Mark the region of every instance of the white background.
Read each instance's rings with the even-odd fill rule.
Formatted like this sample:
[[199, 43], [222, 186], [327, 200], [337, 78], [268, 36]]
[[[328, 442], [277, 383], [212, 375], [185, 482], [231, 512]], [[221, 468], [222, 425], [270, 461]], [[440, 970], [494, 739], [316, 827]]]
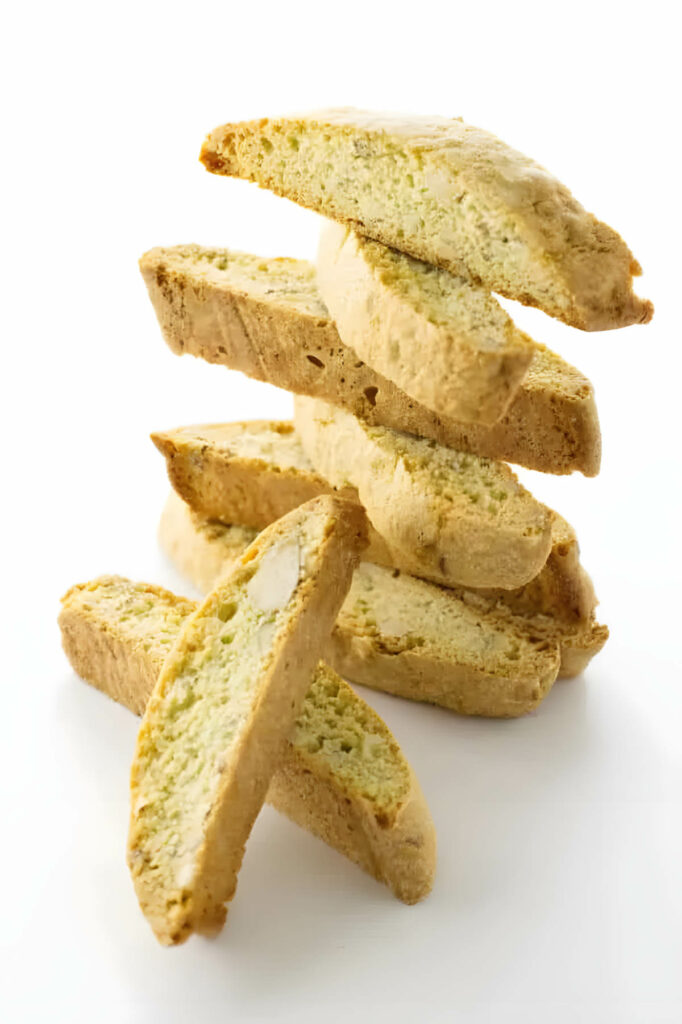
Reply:
[[[678, 33], [661, 3], [344, 4], [188, 3], [18, 4], [3, 18], [2, 463], [3, 835], [2, 1018], [9, 1021], [271, 1021], [662, 1022], [682, 1020], [681, 772], [680, 555], [680, 221]], [[164, 346], [135, 263], [151, 245], [197, 241], [273, 255], [314, 255], [317, 218], [250, 185], [207, 175], [196, 160], [203, 135], [222, 121], [332, 104], [461, 116], [536, 157], [566, 182], [585, 205], [620, 230], [647, 271], [638, 288], [658, 306], [652, 325], [599, 335], [578, 333], [534, 311], [514, 309], [519, 324], [581, 367], [596, 385], [604, 438], [603, 472], [595, 480], [524, 475], [535, 492], [574, 522], [613, 637], [583, 679], [558, 684], [536, 714], [515, 722], [472, 720], [363, 691], [394, 730], [422, 781], [438, 829], [440, 858], [435, 892], [424, 904], [410, 909], [321, 843], [266, 808], [253, 832], [226, 928], [218, 939], [162, 950], [138, 909], [124, 861], [129, 763], [137, 730], [133, 716], [76, 680], [61, 652], [56, 624], [59, 596], [70, 584], [108, 571], [188, 590], [157, 551], [154, 529], [167, 489], [163, 465], [147, 436], [151, 430], [195, 422], [290, 414], [290, 397], [225, 370], [174, 356]]]

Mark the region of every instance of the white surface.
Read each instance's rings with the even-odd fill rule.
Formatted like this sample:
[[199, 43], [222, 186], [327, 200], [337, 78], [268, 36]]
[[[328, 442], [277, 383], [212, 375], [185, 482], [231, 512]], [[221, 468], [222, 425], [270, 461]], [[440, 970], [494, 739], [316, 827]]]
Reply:
[[[402, 16], [400, 4], [195, 4], [17, 4], [4, 22], [3, 241], [3, 574], [4, 740], [2, 1017], [9, 1021], [292, 1021], [669, 1022], [681, 1020], [680, 760], [680, 299], [677, 34], [660, 4], [506, 4], [493, 8], [431, 3]], [[167, 489], [162, 461], [147, 439], [149, 430], [193, 422], [290, 413], [290, 396], [166, 350], [138, 275], [135, 258], [149, 246], [193, 240], [276, 254], [313, 256], [317, 229], [316, 217], [247, 184], [209, 177], [196, 161], [203, 134], [222, 121], [330, 103], [462, 115], [537, 157], [567, 182], [582, 201], [622, 232], [647, 271], [639, 287], [658, 304], [651, 326], [596, 336], [572, 331], [533, 311], [517, 310], [518, 323], [577, 363], [596, 383], [604, 436], [604, 469], [598, 479], [533, 477], [532, 488], [576, 524], [613, 638], [582, 680], [558, 684], [536, 714], [515, 722], [477, 721], [363, 691], [394, 730], [419, 774], [438, 828], [440, 856], [436, 890], [423, 905], [407, 909], [341, 857], [266, 808], [253, 831], [226, 929], [213, 943], [196, 938], [170, 952], [158, 947], [138, 908], [124, 862], [128, 769], [137, 727], [133, 717], [75, 679], [59, 648], [58, 597], [72, 583], [110, 570], [186, 589], [155, 549], [155, 524]]]

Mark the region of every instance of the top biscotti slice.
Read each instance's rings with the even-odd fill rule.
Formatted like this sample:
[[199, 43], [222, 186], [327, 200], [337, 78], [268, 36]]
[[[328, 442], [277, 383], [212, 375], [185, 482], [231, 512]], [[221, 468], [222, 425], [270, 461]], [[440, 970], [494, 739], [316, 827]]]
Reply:
[[[433, 822], [416, 777], [385, 722], [329, 667], [320, 662], [315, 669], [301, 710], [270, 783], [267, 800], [297, 824], [313, 833], [389, 886], [398, 898], [410, 904], [424, 898], [431, 889], [435, 868], [436, 846]], [[196, 610], [196, 603], [149, 584], [107, 576], [71, 588], [63, 598], [59, 620], [65, 652], [75, 671], [89, 683], [138, 714], [142, 714], [158, 677], [187, 617]], [[246, 549], [245, 531], [234, 527], [228, 547], [225, 531], [213, 543], [220, 543], [221, 559], [215, 559], [210, 588]]]
[[365, 363], [350, 346], [343, 343], [317, 289], [313, 264], [291, 259], [266, 259], [244, 253], [187, 245], [149, 251], [140, 259], [140, 268], [167, 344], [177, 355], [186, 352], [288, 390], [333, 402], [368, 421], [433, 439], [454, 448], [560, 475], [578, 470], [589, 476], [598, 474], [601, 454], [601, 436], [592, 385], [580, 372], [540, 344], [535, 344], [532, 362], [505, 415], [492, 426], [468, 424], [436, 414]]
[[322, 298], [335, 321], [340, 337], [368, 364], [433, 411], [466, 422], [492, 424], [502, 416], [518, 388], [534, 356], [532, 339], [520, 331], [488, 290], [465, 273], [453, 274], [364, 237], [330, 220], [323, 230], [317, 258], [317, 281]]
[[310, 683], [312, 673], [350, 585], [365, 538], [364, 514], [354, 505], [325, 495], [306, 504], [265, 530], [184, 624], [157, 680], [139, 732], [131, 774], [131, 816], [127, 857], [140, 904], [158, 939], [165, 944], [181, 943], [193, 931], [212, 933], [224, 923], [225, 905], [233, 896], [245, 844]]
[[202, 147], [201, 160], [212, 173], [249, 179], [306, 207], [358, 229], [359, 233], [458, 274], [463, 265], [492, 291], [534, 306], [582, 330], [602, 330], [650, 320], [654, 307], [632, 293], [632, 277], [642, 271], [621, 237], [583, 208], [566, 188], [541, 166], [488, 133], [458, 119], [393, 115], [340, 108], [305, 115], [227, 124], [213, 130]]
[[367, 423], [338, 408], [318, 400], [297, 396], [295, 403], [295, 426], [304, 450], [316, 470], [335, 487], [354, 486], [369, 519], [390, 552], [405, 571], [451, 586], [517, 588], [539, 574], [551, 550], [551, 512], [532, 497], [506, 465], [459, 452], [426, 440]]

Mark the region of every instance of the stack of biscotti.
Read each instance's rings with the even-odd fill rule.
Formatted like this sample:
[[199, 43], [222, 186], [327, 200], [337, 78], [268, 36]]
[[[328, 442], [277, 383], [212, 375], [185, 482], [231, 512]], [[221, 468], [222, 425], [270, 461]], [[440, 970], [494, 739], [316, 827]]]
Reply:
[[507, 462], [550, 473], [596, 475], [600, 465], [600, 432], [592, 385], [578, 370], [518, 329], [495, 295], [519, 300], [586, 332], [647, 322], [654, 309], [631, 290], [639, 267], [621, 237], [586, 211], [549, 172], [492, 136], [458, 120], [380, 115], [345, 109], [298, 117], [225, 125], [206, 138], [200, 158], [211, 173], [249, 179], [325, 217], [316, 264], [189, 245], [150, 250], [139, 263], [166, 341], [176, 354], [187, 352], [295, 393], [293, 422], [254, 421], [198, 425], [154, 433], [173, 488], [159, 524], [160, 543], [175, 564], [207, 596], [200, 605], [153, 586], [106, 575], [67, 592], [60, 618], [66, 654], [84, 679], [144, 717], [133, 764], [128, 861], [141, 907], [161, 942], [172, 944], [221, 927], [251, 827], [265, 799], [383, 881], [406, 903], [430, 892], [435, 866], [435, 832], [419, 783], [386, 726], [343, 679], [468, 715], [515, 717], [537, 708], [557, 679], [577, 676], [604, 645], [609, 631], [595, 619], [596, 599], [572, 526], [523, 488]]
[[577, 675], [603, 646], [609, 631], [595, 621], [596, 596], [580, 561], [574, 529], [520, 486], [507, 461], [548, 473], [596, 475], [600, 464], [600, 432], [592, 386], [580, 372], [518, 329], [494, 293], [520, 300], [587, 332], [650, 320], [653, 306], [633, 293], [632, 279], [641, 269], [618, 234], [587, 212], [548, 171], [485, 132], [453, 119], [387, 116], [341, 108], [307, 116], [224, 125], [207, 137], [200, 158], [212, 173], [246, 178], [325, 216], [316, 265], [190, 245], [150, 250], [139, 263], [165, 338], [175, 353], [187, 352], [295, 392], [295, 424], [262, 422], [201, 425], [154, 434], [176, 494], [161, 518], [160, 541], [179, 567], [202, 589], [250, 536], [313, 495], [335, 492], [366, 509], [371, 539], [333, 632], [327, 657], [348, 679], [466, 713], [505, 717], [527, 713], [543, 699], [557, 677]]

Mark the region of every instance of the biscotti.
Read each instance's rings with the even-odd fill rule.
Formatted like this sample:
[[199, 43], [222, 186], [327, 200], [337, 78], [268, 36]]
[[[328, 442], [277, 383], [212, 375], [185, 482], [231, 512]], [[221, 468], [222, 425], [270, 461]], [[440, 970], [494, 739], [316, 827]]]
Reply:
[[215, 129], [204, 142], [200, 157], [210, 172], [251, 180], [308, 208], [352, 226], [362, 234], [457, 274], [463, 265], [492, 291], [534, 306], [582, 330], [602, 330], [650, 320], [654, 307], [632, 293], [632, 277], [642, 271], [619, 234], [587, 212], [561, 183], [539, 165], [485, 131], [451, 118], [394, 115], [341, 108], [292, 117], [227, 124]]
[[359, 357], [414, 399], [439, 414], [467, 423], [494, 424], [506, 411], [534, 356], [534, 342], [519, 329], [488, 290], [466, 274], [453, 274], [361, 236], [339, 224], [329, 222], [322, 232], [317, 261], [317, 284], [344, 343], [354, 349]]
[[303, 505], [265, 530], [183, 624], [161, 671], [144, 713], [131, 770], [131, 813], [128, 846], [128, 863], [141, 907], [160, 942], [172, 945], [183, 941], [194, 931], [211, 935], [223, 925], [226, 904], [233, 896], [246, 842], [307, 691], [323, 645], [345, 597], [365, 538], [364, 514], [357, 506], [325, 495]]
[[407, 571], [449, 585], [512, 588], [520, 587], [539, 573], [551, 549], [551, 513], [526, 491], [506, 465], [449, 449], [434, 442], [366, 423], [341, 409], [318, 400], [297, 396], [295, 403], [295, 426], [303, 447], [314, 468], [336, 487], [354, 486], [371, 522], [386, 544], [396, 565]]
[[[228, 536], [238, 539], [240, 531], [249, 528], [262, 529], [300, 504], [320, 494], [332, 492], [331, 485], [311, 466], [291, 423], [286, 421], [249, 421], [232, 423], [190, 426], [152, 434], [153, 441], [166, 458], [168, 474], [174, 489], [201, 518], [207, 530], [211, 520], [237, 525]], [[539, 573], [524, 586], [511, 590], [484, 590], [485, 594], [505, 603], [515, 611], [546, 614], [570, 622], [588, 622], [596, 603], [591, 582], [581, 565], [575, 532], [557, 513], [553, 513], [551, 528], [552, 546], [547, 560]], [[363, 554], [365, 560], [397, 568], [385, 544], [370, 525], [368, 546]], [[345, 487], [338, 493], [345, 498], [358, 501], [357, 491]], [[184, 509], [169, 501], [167, 515], [182, 515]], [[247, 542], [255, 535], [252, 529]]]
[[493, 426], [467, 425], [432, 412], [364, 363], [350, 347], [343, 344], [316, 287], [314, 266], [307, 262], [288, 259], [271, 260], [223, 249], [208, 249], [189, 245], [151, 250], [141, 258], [140, 267], [166, 342], [177, 355], [185, 352], [296, 393], [317, 397], [340, 405], [369, 422], [428, 437], [450, 447], [552, 473], [563, 474], [580, 471], [589, 477], [598, 474], [601, 455], [601, 436], [592, 386], [582, 373], [537, 343], [533, 360], [505, 415]]
[[[410, 904], [424, 898], [431, 889], [435, 868], [435, 834], [431, 817], [413, 772], [385, 723], [332, 669], [320, 662], [315, 670], [301, 710], [270, 783], [266, 800], [294, 821], [328, 843], [386, 885], [402, 900]], [[103, 577], [71, 589], [62, 600], [60, 620], [65, 651], [75, 671], [90, 683], [141, 716], [155, 683], [185, 621], [198, 605], [160, 588], [115, 577]], [[224, 561], [211, 583], [224, 571], [228, 563]], [[240, 555], [232, 546], [235, 561]]]
[[[583, 621], [549, 613], [514, 611], [497, 598], [464, 589], [449, 590], [362, 562], [357, 570], [333, 631], [325, 659], [352, 681], [417, 701], [429, 701], [460, 713], [490, 717], [516, 717], [534, 709], [546, 695], [556, 677], [568, 678], [581, 672], [606, 641], [609, 630], [595, 622], [593, 612]], [[158, 539], [178, 570], [202, 591], [208, 590], [235, 557], [235, 538], [244, 529], [202, 520], [172, 493], [162, 513]]]

